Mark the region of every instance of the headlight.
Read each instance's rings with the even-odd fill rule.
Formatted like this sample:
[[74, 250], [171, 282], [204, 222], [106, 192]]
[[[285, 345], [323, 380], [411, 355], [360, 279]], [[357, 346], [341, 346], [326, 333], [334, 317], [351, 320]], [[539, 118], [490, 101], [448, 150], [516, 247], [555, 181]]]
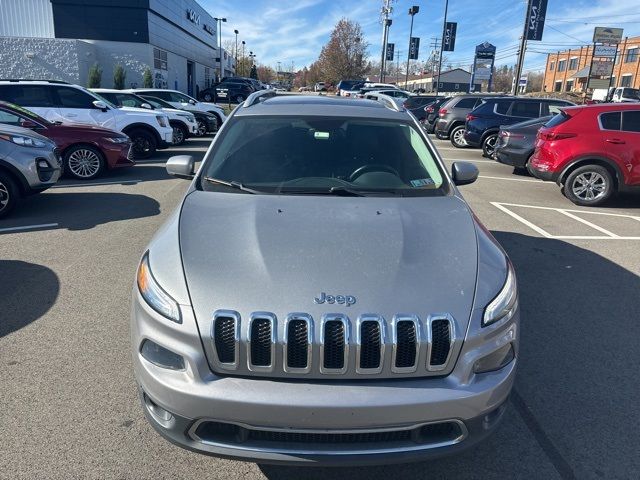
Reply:
[[167, 119], [168, 117], [160, 115], [159, 114], [156, 118], [161, 127], [167, 127], [168, 124]]
[[0, 139], [1, 138], [5, 140], [10, 141], [18, 145], [27, 147], [44, 148], [51, 145], [49, 143], [32, 137], [19, 135], [0, 135]]
[[190, 122], [195, 122], [195, 118], [192, 114], [186, 113], [177, 113], [178, 116], [185, 118]]
[[484, 313], [482, 325], [487, 326], [503, 319], [511, 318], [517, 307], [517, 288], [515, 274], [510, 263], [508, 263], [508, 267], [507, 276], [503, 287], [496, 297], [492, 300], [486, 308]]
[[178, 305], [173, 298], [162, 289], [153, 276], [149, 266], [148, 257], [148, 251], [144, 256], [139, 266], [137, 274], [137, 285], [142, 296], [151, 308], [167, 318], [177, 323], [182, 323]]
[[128, 142], [130, 138], [126, 137], [105, 137], [105, 140], [109, 141], [116, 144], [123, 144]]

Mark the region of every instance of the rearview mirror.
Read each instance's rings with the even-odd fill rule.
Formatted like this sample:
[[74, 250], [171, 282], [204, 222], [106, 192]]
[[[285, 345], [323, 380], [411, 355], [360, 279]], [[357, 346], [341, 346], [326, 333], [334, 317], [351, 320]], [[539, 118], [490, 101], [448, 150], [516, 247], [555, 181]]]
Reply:
[[194, 173], [195, 161], [192, 155], [180, 155], [178, 156], [174, 156], [169, 158], [166, 163], [166, 170], [168, 174], [178, 178], [191, 179], [194, 177]]
[[93, 106], [97, 109], [99, 109], [105, 112], [109, 109], [108, 108], [105, 102], [98, 100], [92, 102]]
[[477, 167], [472, 163], [466, 162], [454, 162], [452, 166], [452, 177], [455, 185], [459, 185], [458, 186], [470, 184], [476, 181], [479, 175], [479, 171]]

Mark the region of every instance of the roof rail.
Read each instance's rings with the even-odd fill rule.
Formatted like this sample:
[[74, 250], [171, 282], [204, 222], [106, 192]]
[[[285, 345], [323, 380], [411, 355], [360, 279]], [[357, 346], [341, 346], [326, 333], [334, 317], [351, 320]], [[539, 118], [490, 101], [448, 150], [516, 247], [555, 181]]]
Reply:
[[383, 104], [386, 108], [399, 112], [404, 110], [404, 108], [398, 105], [390, 96], [382, 94], [376, 94], [377, 99], [376, 99], [378, 102]]
[[0, 81], [11, 82], [45, 82], [55, 84], [69, 84], [68, 82], [59, 80], [39, 79], [17, 79], [11, 78], [7, 79], [3, 78], [0, 78]]
[[276, 96], [275, 90], [261, 90], [253, 93], [244, 101], [243, 108], [247, 108], [259, 103], [265, 100]]

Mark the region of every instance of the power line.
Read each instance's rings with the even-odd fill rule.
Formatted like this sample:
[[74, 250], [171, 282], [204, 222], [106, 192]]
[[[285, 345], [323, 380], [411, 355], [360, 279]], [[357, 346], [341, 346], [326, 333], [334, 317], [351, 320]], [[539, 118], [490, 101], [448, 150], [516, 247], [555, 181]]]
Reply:
[[583, 45], [586, 44], [591, 43], [589, 42], [585, 42], [584, 40], [578, 39], [578, 38], [568, 34], [556, 28], [551, 25], [547, 25], [548, 27], [557, 32], [563, 35], [578, 41], [582, 43]]

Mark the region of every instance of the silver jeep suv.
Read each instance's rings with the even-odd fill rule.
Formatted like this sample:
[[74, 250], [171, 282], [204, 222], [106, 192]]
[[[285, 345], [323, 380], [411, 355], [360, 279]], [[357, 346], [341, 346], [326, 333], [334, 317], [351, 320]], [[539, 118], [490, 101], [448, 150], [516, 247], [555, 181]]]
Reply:
[[49, 139], [28, 129], [10, 125], [0, 124], [0, 218], [6, 216], [15, 208], [16, 204], [21, 197], [41, 192], [58, 182], [61, 172], [61, 158], [55, 144]]
[[158, 432], [180, 446], [207, 454], [259, 462], [340, 465], [414, 461], [460, 450], [485, 438], [499, 423], [514, 380], [519, 334], [519, 313], [515, 274], [503, 250], [471, 211], [456, 186], [473, 182], [479, 173], [474, 165], [456, 162], [449, 176], [439, 155], [413, 116], [390, 102], [276, 95], [272, 92], [256, 92], [237, 108], [218, 134], [196, 175], [192, 157], [174, 157], [167, 162], [169, 174], [194, 180], [177, 210], [152, 240], [139, 265], [132, 306], [132, 342], [135, 372], [145, 415]]

